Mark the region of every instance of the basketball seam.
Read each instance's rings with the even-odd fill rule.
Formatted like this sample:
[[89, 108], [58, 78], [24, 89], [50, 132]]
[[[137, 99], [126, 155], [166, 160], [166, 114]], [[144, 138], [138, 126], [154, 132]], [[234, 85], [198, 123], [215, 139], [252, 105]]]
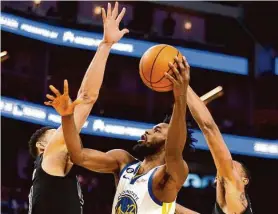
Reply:
[[[154, 84], [159, 82], [164, 79], [162, 78], [165, 78], [165, 75], [162, 76], [164, 77], [161, 77], [158, 81], [154, 82], [149, 81], [151, 82], [149, 83], [153, 83]], [[166, 71], [166, 73], [170, 73], [168, 72], [172, 69], [170, 68]], [[174, 61], [173, 64], [174, 65], [177, 63]], [[178, 58], [179, 55], [179, 50], [177, 56]], [[174, 75], [175, 75], [175, 74], [174, 73]]]
[[153, 88], [152, 85], [152, 81], [151, 83], [152, 76], [154, 65], [158, 57], [162, 51], [164, 49], [169, 45], [165, 45], [162, 49], [161, 47], [161, 50], [160, 50], [155, 58], [154, 62], [153, 62], [150, 74], [150, 84], [151, 88]]
[[[165, 88], [170, 86], [173, 85], [172, 82], [171, 84], [166, 86], [160, 87], [151, 87], [154, 88]], [[161, 79], [160, 82], [164, 77], [165, 79], [165, 74]], [[178, 51], [177, 57], [178, 57], [180, 52]], [[170, 69], [166, 72], [168, 73], [170, 70]], [[175, 62], [174, 61], [174, 63], [175, 63]]]

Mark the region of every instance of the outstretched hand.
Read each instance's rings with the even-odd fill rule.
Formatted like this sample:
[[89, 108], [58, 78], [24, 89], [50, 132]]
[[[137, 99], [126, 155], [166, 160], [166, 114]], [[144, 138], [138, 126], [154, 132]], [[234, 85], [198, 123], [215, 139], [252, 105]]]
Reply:
[[177, 98], [180, 96], [186, 96], [186, 90], [189, 84], [190, 76], [190, 67], [187, 61], [183, 55], [182, 60], [178, 59], [178, 57], [175, 57], [175, 61], [178, 66], [178, 68], [177, 68], [170, 62], [169, 61], [169, 66], [173, 74], [165, 73], [165, 77], [170, 80], [173, 84], [173, 89], [174, 97]]
[[71, 100], [69, 96], [68, 81], [66, 80], [64, 80], [64, 93], [62, 94], [60, 93], [58, 89], [57, 89], [52, 85], [49, 86], [50, 90], [56, 95], [56, 97], [52, 95], [48, 94], [45, 96], [50, 100], [45, 102], [43, 104], [54, 107], [57, 112], [62, 116], [65, 116], [73, 114], [74, 110], [74, 109], [78, 104], [82, 103], [82, 100], [80, 99], [76, 99], [73, 103]]
[[102, 15], [104, 31], [103, 40], [104, 42], [112, 45], [113, 44], [119, 41], [125, 34], [129, 32], [129, 30], [127, 29], [119, 30], [119, 25], [126, 11], [126, 10], [124, 7], [120, 13], [119, 15], [118, 13], [118, 2], [116, 2], [114, 7], [112, 11], [111, 9], [111, 5], [112, 4], [108, 3], [107, 12], [107, 14], [104, 8], [102, 8]]

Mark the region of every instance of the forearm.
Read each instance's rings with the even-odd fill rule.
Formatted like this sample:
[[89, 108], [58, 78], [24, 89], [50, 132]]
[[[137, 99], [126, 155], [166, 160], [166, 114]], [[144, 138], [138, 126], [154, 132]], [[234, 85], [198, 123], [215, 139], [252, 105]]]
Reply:
[[92, 61], [89, 66], [83, 79], [78, 93], [78, 98], [83, 100], [83, 103], [77, 106], [74, 111], [75, 118], [75, 124], [79, 133], [80, 131], [90, 113], [92, 108], [98, 97], [99, 91], [103, 81], [105, 68], [111, 47], [108, 43], [101, 43], [99, 46], [97, 51]]
[[187, 132], [186, 134], [186, 122], [185, 118], [186, 112], [186, 98], [185, 96], [181, 96], [177, 98], [176, 98], [170, 123], [169, 126], [166, 145], [165, 149], [166, 151], [166, 161], [168, 157], [169, 158], [177, 157], [177, 155], [181, 155], [185, 144]]
[[215, 123], [209, 111], [204, 103], [192, 89], [189, 85], [188, 87], [187, 98], [187, 104], [191, 113], [198, 125], [199, 125], [200, 129], [204, 129], [206, 127], [210, 127], [214, 126]]
[[202, 131], [205, 137], [215, 162], [217, 169], [221, 171], [230, 166], [228, 165], [222, 164], [228, 160], [232, 160], [232, 158], [230, 153], [218, 128], [211, 115], [205, 104], [201, 100], [195, 92], [189, 87], [187, 95], [187, 102], [190, 112]]
[[88, 102], [94, 102], [97, 100], [100, 88], [102, 84], [103, 80], [106, 63], [111, 49], [111, 44], [106, 43], [102, 42], [99, 46], [97, 52], [96, 52], [94, 57], [89, 66], [83, 79], [78, 93], [78, 97], [82, 97], [85, 101], [88, 100]]
[[71, 158], [74, 163], [83, 161], [82, 160], [82, 149], [83, 149], [80, 137], [75, 125], [74, 121], [74, 117], [73, 115], [69, 115], [67, 116], [63, 116], [62, 119], [62, 126], [64, 138], [67, 148]]

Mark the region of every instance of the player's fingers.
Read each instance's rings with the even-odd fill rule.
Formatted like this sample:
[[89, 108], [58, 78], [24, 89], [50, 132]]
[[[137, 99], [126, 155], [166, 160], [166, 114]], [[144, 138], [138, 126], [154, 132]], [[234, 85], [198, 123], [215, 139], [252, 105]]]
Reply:
[[48, 106], [52, 106], [52, 102], [50, 101], [45, 101], [44, 104]]
[[53, 101], [55, 98], [55, 97], [49, 94], [46, 95], [46, 96], [48, 99]]
[[52, 85], [49, 86], [49, 87], [52, 92], [57, 96], [60, 96], [61, 94], [58, 89], [57, 89]]
[[107, 17], [111, 17], [112, 13], [111, 15], [111, 5], [112, 4], [108, 3], [107, 10]]
[[177, 69], [171, 62], [169, 62], [169, 66], [175, 76], [177, 81], [181, 83], [182, 82], [182, 78], [179, 71]]
[[175, 85], [179, 85], [179, 84], [174, 77], [173, 77], [169, 74], [165, 72], [164, 74], [166, 78], [170, 81]]
[[119, 25], [121, 21], [125, 14], [126, 10], [126, 8], [123, 8], [121, 12], [118, 16], [116, 20], [117, 24]]
[[177, 55], [174, 59], [177, 64], [180, 71], [180, 72], [184, 72], [185, 67], [182, 61], [183, 60], [178, 59]]
[[182, 58], [183, 63], [185, 67], [186, 68], [190, 69], [189, 63], [188, 62], [186, 58], [185, 57], [184, 55]]
[[190, 66], [186, 58], [183, 56], [182, 59], [183, 63], [185, 67], [184, 77], [183, 75], [184, 79], [186, 76], [186, 75], [190, 75]]
[[123, 36], [128, 33], [129, 33], [129, 30], [125, 28], [126, 29], [121, 30], [121, 32]]
[[118, 14], [118, 2], [116, 2], [113, 9], [112, 14], [112, 18], [115, 19], [116, 19], [116, 18]]
[[68, 82], [65, 78], [64, 83], [64, 95], [68, 96], [67, 95], [69, 94], [68, 83]]
[[102, 14], [103, 24], [106, 20], [106, 13], [104, 8], [101, 8]]

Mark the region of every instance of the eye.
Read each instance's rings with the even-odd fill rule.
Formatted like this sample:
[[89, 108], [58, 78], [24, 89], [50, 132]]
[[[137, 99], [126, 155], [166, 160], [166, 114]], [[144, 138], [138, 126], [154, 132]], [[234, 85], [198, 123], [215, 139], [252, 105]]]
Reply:
[[161, 131], [157, 128], [153, 130], [155, 131], [153, 132], [159, 132]]

